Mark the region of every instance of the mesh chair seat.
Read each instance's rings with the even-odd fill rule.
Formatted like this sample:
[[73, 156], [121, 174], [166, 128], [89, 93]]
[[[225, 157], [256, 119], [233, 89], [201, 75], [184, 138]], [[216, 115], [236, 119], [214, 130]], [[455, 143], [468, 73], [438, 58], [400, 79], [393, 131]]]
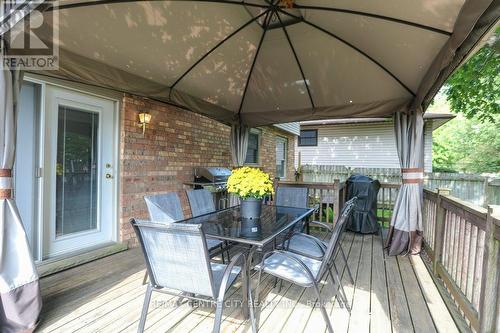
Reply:
[[[302, 234], [294, 234], [287, 243], [287, 250], [294, 252], [302, 253], [315, 258], [321, 259], [326, 251], [328, 244], [324, 241], [319, 240], [319, 243]], [[323, 252], [319, 247], [321, 243], [323, 246]]]
[[305, 187], [278, 187], [276, 191], [275, 198], [275, 205], [279, 206], [283, 206], [304, 208], [308, 208], [308, 189]]
[[[280, 253], [275, 253], [264, 260], [264, 272], [296, 284], [303, 286], [311, 286], [313, 283], [301, 265], [287, 256]], [[320, 271], [322, 261], [318, 260], [296, 254], [289, 254], [301, 261], [310, 271], [315, 279]], [[256, 265], [256, 269], [260, 270], [261, 264]]]
[[[222, 281], [225, 270], [226, 269], [228, 265], [216, 263], [211, 262], [211, 267], [213, 276], [214, 288], [216, 293], [218, 294]], [[239, 266], [234, 266], [230, 273], [228, 281], [226, 290], [230, 288], [231, 287], [241, 271], [241, 267]]]
[[194, 217], [210, 213], [217, 211], [216, 210], [212, 193], [207, 190], [203, 189], [198, 189], [194, 190], [186, 191], [186, 192], [191, 209], [192, 216]]
[[223, 244], [223, 241], [214, 239], [206, 239], [207, 247], [209, 251], [211, 251], [219, 247]]

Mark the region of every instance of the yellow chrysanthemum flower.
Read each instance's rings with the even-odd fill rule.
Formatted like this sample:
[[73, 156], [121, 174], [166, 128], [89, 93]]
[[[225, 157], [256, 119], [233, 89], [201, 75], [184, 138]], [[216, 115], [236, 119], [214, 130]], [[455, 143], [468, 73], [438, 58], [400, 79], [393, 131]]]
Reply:
[[228, 180], [227, 188], [229, 193], [233, 193], [243, 198], [263, 198], [273, 193], [273, 183], [268, 174], [257, 168], [244, 167], [233, 170], [231, 175]]

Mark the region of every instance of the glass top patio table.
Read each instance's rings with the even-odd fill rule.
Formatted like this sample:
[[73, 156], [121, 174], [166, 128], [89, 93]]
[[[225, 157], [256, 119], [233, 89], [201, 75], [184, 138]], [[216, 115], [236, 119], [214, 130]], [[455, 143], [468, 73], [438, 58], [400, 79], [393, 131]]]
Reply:
[[178, 222], [185, 223], [202, 223], [204, 232], [208, 238], [213, 238], [252, 245], [258, 247], [262, 247], [271, 241], [281, 233], [294, 226], [295, 224], [309, 216], [314, 212], [314, 208], [300, 208], [279, 206], [263, 205], [261, 215], [259, 219], [245, 219], [240, 216], [240, 206], [236, 206], [204, 215], [184, 220]]

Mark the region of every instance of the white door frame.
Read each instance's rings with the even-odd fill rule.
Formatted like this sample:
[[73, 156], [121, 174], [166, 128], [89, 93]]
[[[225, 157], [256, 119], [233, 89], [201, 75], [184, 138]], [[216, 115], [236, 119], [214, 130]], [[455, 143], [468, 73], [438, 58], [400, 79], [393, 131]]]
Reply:
[[[119, 214], [119, 179], [120, 171], [119, 162], [120, 112], [120, 100], [115, 92], [110, 92], [111, 97], [102, 94], [102, 90], [98, 93], [88, 92], [94, 90], [91, 86], [88, 90], [83, 90], [81, 84], [77, 90], [65, 81], [63, 85], [57, 80], [53, 80], [49, 78], [46, 80], [42, 77], [27, 74], [23, 80], [41, 85], [40, 108], [40, 125], [41, 129], [38, 142], [39, 157], [37, 163], [39, 176], [37, 185], [38, 195], [36, 224], [37, 245], [35, 261], [40, 262], [45, 259], [51, 259], [44, 257], [47, 252], [44, 221], [52, 221], [46, 219], [46, 210], [43, 203], [47, 200], [44, 188], [45, 177], [51, 176], [45, 170], [46, 143], [45, 142], [46, 118], [47, 114], [46, 105], [47, 88], [61, 88], [73, 93], [78, 93], [90, 98], [95, 97], [107, 100], [113, 102], [113, 127], [112, 142], [107, 143], [112, 146], [113, 156], [110, 157], [113, 168], [113, 172], [112, 197], [108, 202], [111, 207], [111, 221], [110, 242], [117, 242], [119, 239], [119, 222], [118, 218]], [[71, 253], [65, 253], [61, 256], [71, 256]], [[93, 246], [89, 244], [89, 249]], [[78, 252], [82, 251], [74, 249]]]

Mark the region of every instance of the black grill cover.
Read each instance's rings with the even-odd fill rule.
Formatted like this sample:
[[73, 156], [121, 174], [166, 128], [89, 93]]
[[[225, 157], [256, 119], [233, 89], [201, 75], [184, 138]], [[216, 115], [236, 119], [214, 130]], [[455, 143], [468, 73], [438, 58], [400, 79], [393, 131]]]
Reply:
[[380, 188], [380, 184], [378, 180], [374, 180], [364, 175], [355, 174], [348, 178], [347, 182], [347, 195], [349, 200], [354, 197], [358, 197], [354, 210], [347, 224], [347, 229], [356, 232], [365, 234], [370, 233], [375, 233], [379, 231], [379, 225], [377, 221], [377, 195]]

